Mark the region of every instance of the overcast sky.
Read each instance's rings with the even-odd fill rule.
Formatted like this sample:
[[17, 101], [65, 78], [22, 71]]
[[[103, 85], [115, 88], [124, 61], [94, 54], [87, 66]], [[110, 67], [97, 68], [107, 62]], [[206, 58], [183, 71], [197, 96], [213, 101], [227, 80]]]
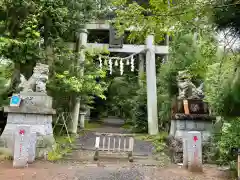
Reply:
[[230, 33], [229, 34], [227, 29], [224, 33], [224, 31], [219, 32], [218, 35], [219, 45], [223, 48], [225, 45], [228, 48], [233, 48], [231, 49], [235, 50], [240, 48], [240, 38], [236, 37]]

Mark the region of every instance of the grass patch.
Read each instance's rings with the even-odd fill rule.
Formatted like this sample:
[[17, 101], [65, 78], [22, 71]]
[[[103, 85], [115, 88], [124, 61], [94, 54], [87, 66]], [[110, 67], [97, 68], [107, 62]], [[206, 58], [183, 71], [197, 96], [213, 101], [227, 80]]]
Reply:
[[147, 141], [151, 142], [155, 148], [155, 153], [163, 152], [163, 151], [166, 147], [165, 141], [164, 140], [168, 135], [168, 133], [166, 132], [162, 132], [157, 135], [141, 134], [137, 134], [135, 138], [140, 140]]
[[48, 152], [48, 160], [51, 161], [56, 161], [62, 159], [65, 154], [66, 156], [66, 154], [71, 152], [73, 147], [73, 143], [75, 142], [76, 137], [74, 136], [70, 136], [70, 138], [67, 136], [59, 136], [55, 137], [55, 139], [56, 143], [54, 149], [52, 151]]
[[121, 127], [124, 129], [128, 129], [126, 130], [132, 129], [132, 125], [130, 124], [125, 124]]
[[13, 158], [11, 152], [10, 153], [9, 149], [5, 148], [0, 148], [0, 160], [12, 160]]
[[88, 130], [92, 129], [99, 128], [102, 126], [102, 121], [97, 121], [91, 122], [85, 121], [85, 129]]

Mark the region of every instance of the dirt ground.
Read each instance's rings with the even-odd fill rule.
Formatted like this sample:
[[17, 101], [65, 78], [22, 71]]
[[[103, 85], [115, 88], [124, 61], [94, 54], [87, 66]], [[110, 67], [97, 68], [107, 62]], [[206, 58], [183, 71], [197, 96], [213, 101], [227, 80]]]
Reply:
[[[144, 159], [134, 159], [134, 163], [129, 163], [127, 159], [126, 160], [118, 158], [110, 158], [104, 159], [102, 156], [98, 163], [92, 160], [93, 158], [94, 151], [84, 151], [80, 149], [71, 153], [70, 158], [72, 160], [66, 159], [56, 163], [51, 163], [47, 161], [37, 161], [23, 169], [14, 169], [12, 166], [12, 161], [0, 161], [0, 180], [228, 180], [225, 173], [212, 166], [205, 166], [203, 172], [204, 173], [191, 173], [183, 169], [179, 166], [168, 163], [165, 157], [161, 155], [158, 160], [150, 158]], [[153, 145], [137, 140], [134, 147], [138, 154], [146, 154], [151, 157], [153, 149]], [[94, 147], [95, 139], [95, 135], [92, 133], [86, 133], [77, 143], [86, 149]], [[118, 122], [114, 119], [108, 119], [107, 123], [100, 128], [94, 130], [97, 132], [112, 132], [125, 133], [122, 129], [116, 126], [112, 126], [108, 125]]]
[[[64, 163], [36, 162], [23, 169], [12, 169], [12, 162], [8, 161], [5, 161], [0, 163], [0, 180], [101, 180], [123, 180], [121, 179], [128, 180], [149, 180], [147, 179], [156, 180], [226, 180], [228, 179], [224, 173], [211, 166], [204, 167], [204, 173], [191, 173], [177, 166], [165, 167], [143, 166], [131, 164], [127, 164], [123, 165], [117, 164], [112, 163], [112, 164], [103, 165], [94, 163], [90, 164], [72, 163]], [[116, 175], [113, 178], [113, 173]], [[122, 175], [118, 175], [122, 173]]]

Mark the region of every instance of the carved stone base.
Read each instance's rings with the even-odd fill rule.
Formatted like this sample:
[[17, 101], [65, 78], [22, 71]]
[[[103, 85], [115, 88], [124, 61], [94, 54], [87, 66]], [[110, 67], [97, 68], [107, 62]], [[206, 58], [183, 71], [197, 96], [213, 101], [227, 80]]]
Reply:
[[182, 163], [183, 161], [183, 145], [182, 141], [186, 134], [190, 131], [197, 131], [201, 132], [202, 136], [203, 148], [203, 158], [204, 162], [208, 161], [208, 154], [207, 156], [209, 149], [209, 142], [211, 135], [211, 134], [213, 127], [213, 122], [210, 120], [200, 120], [188, 119], [182, 120], [184, 119], [178, 120], [180, 119], [176, 120], [171, 120], [170, 134], [167, 140], [167, 145], [168, 143], [171, 158], [173, 163]]
[[[169, 152], [168, 152], [172, 162], [173, 163], [177, 164], [178, 163], [182, 163], [183, 161], [183, 143], [182, 139], [169, 135], [166, 141], [168, 148]], [[209, 154], [209, 149], [210, 145], [209, 142], [203, 142], [202, 150], [203, 154], [202, 156], [203, 158], [203, 163], [206, 163], [211, 161]]]
[[171, 120], [170, 135], [176, 138], [182, 139], [187, 132], [192, 131], [200, 131], [202, 134], [202, 138], [204, 142], [208, 141], [209, 137], [211, 136], [212, 128], [213, 126], [212, 121], [196, 120]]
[[0, 147], [7, 148], [13, 155], [13, 147], [14, 141], [13, 137], [17, 125], [30, 125], [30, 131], [36, 133], [37, 135], [36, 153], [36, 157], [44, 157], [42, 156], [48, 154], [46, 153], [52, 149], [55, 142], [53, 135], [52, 122], [52, 116], [56, 111], [51, 108], [52, 102], [52, 98], [46, 95], [47, 94], [32, 92], [34, 93], [21, 93], [20, 96], [24, 99], [19, 108], [17, 107], [5, 107], [3, 111], [8, 112], [7, 123], [3, 132], [0, 138]]

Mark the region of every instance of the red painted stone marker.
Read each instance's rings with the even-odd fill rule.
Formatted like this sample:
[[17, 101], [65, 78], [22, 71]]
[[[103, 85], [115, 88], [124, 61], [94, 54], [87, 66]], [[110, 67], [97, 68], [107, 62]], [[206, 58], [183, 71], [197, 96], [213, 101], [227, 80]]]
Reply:
[[24, 135], [25, 134], [25, 130], [21, 129], [19, 132], [20, 135]]
[[196, 136], [193, 137], [194, 142], [196, 142], [198, 139], [198, 137]]
[[201, 172], [202, 170], [202, 145], [201, 132], [197, 131], [189, 131], [187, 134], [188, 139], [187, 144], [187, 153], [188, 153], [186, 157], [188, 158], [188, 168], [190, 171]]

